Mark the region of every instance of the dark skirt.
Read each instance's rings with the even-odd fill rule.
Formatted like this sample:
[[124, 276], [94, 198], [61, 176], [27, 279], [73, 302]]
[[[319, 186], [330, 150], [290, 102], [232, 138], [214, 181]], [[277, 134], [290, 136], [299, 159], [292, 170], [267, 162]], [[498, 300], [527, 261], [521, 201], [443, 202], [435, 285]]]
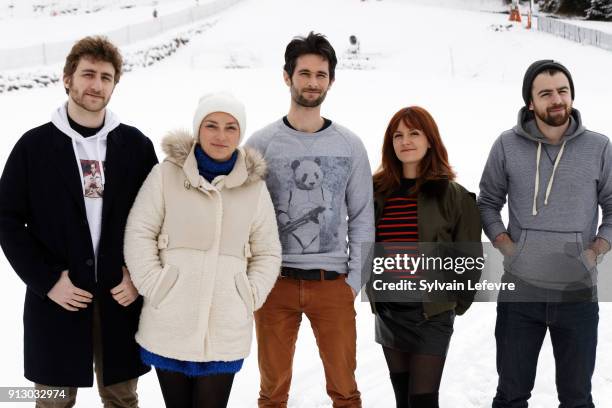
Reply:
[[391, 349], [418, 354], [424, 354], [446, 356], [453, 331], [455, 312], [452, 310], [430, 317], [426, 319], [423, 310], [422, 303], [385, 303], [381, 302], [376, 304], [375, 335], [376, 342]]

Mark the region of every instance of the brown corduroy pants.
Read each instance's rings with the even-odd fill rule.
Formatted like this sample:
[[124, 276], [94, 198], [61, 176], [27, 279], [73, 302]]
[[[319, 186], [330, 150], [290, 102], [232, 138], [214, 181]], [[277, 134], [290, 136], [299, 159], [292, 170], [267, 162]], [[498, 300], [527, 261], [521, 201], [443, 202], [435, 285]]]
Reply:
[[261, 379], [258, 403], [260, 408], [286, 408], [292, 375], [292, 364], [299, 327], [303, 313], [309, 319], [316, 339], [326, 378], [326, 391], [332, 400], [334, 408], [361, 408], [361, 401], [354, 374], [356, 367], [356, 330], [354, 300], [351, 289], [343, 276], [338, 279], [314, 281], [279, 278], [263, 306], [255, 314], [258, 349], [258, 359]]

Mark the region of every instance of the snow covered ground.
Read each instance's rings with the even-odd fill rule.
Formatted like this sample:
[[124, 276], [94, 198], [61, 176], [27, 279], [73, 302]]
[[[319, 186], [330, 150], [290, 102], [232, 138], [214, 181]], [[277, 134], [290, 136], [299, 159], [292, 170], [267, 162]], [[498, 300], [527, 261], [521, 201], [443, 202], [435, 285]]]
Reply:
[[[248, 114], [248, 134], [285, 114], [289, 106], [289, 94], [282, 80], [283, 51], [289, 39], [312, 30], [326, 33], [340, 56], [348, 46], [348, 37], [353, 34], [361, 40], [361, 50], [369, 56], [366, 70], [338, 69], [335, 82], [323, 107], [323, 115], [349, 127], [361, 136], [369, 152], [372, 168], [378, 166], [383, 131], [391, 115], [401, 107], [418, 103], [431, 111], [438, 123], [460, 182], [475, 192], [490, 146], [499, 133], [513, 125], [522, 102], [520, 89], [525, 68], [535, 59], [554, 58], [564, 62], [572, 72], [576, 86], [575, 107], [581, 110], [586, 127], [612, 136], [610, 109], [612, 53], [585, 46], [517, 26], [496, 31], [507, 24], [507, 15], [479, 12], [475, 5], [463, 10], [468, 0], [407, 1], [311, 0], [245, 0], [217, 17], [217, 24], [167, 59], [151, 67], [127, 74], [116, 89], [111, 106], [126, 123], [136, 125], [157, 144], [168, 129], [189, 126], [197, 98], [210, 90], [228, 88], [246, 103]], [[457, 318], [441, 390], [441, 407], [479, 408], [488, 407], [496, 389], [494, 330], [496, 304], [475, 304], [466, 316]], [[49, 120], [51, 111], [66, 98], [62, 88], [58, 86], [0, 94], [0, 135], [0, 167], [18, 138], [29, 129]], [[22, 377], [22, 331], [21, 314], [24, 286], [1, 255], [0, 323], [4, 329], [0, 351], [0, 386], [29, 385]], [[358, 301], [358, 359], [357, 378], [366, 407], [393, 407], [393, 396], [382, 352], [373, 339], [373, 318], [367, 304]], [[322, 368], [309, 324], [305, 319], [298, 342], [290, 404], [294, 408], [329, 407]], [[607, 407], [612, 397], [612, 304], [601, 303], [598, 360], [592, 384], [596, 406]], [[537, 379], [530, 407], [547, 408], [557, 406], [552, 351], [548, 339], [541, 353]], [[254, 408], [259, 386], [255, 351], [236, 378], [229, 407]], [[143, 376], [139, 389], [142, 407], [163, 407], [155, 374]], [[77, 407], [93, 407], [99, 404], [95, 389], [80, 389]], [[42, 42], [46, 35], [29, 32], [28, 36]], [[58, 22], [49, 16], [40, 26]], [[474, 0], [487, 6], [498, 1]], [[112, 18], [123, 19], [122, 12], [117, 11]]]

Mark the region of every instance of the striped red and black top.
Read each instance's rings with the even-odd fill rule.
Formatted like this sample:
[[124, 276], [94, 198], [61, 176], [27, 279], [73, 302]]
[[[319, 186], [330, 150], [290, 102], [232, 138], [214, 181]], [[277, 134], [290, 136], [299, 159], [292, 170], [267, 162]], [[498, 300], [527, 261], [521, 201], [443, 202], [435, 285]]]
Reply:
[[[399, 254], [400, 256], [419, 257], [418, 240], [418, 213], [417, 194], [411, 191], [416, 182], [415, 179], [402, 179], [400, 187], [387, 198], [385, 202], [382, 214], [376, 226], [376, 242], [381, 243], [385, 243], [384, 251], [385, 257], [394, 257]], [[399, 269], [389, 270], [397, 278], [418, 278], [421, 271], [414, 271]]]
[[388, 197], [384, 205], [384, 209], [376, 227], [376, 242], [418, 242], [418, 215], [417, 194], [409, 192], [415, 184], [415, 179], [402, 179], [400, 187]]

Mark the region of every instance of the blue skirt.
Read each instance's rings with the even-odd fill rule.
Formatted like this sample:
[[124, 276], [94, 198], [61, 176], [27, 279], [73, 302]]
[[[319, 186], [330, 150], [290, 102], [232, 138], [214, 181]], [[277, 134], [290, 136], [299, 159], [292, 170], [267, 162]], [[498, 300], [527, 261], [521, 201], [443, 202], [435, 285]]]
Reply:
[[166, 371], [178, 372], [190, 377], [215, 375], [220, 374], [236, 374], [242, 367], [244, 359], [232, 361], [220, 361], [198, 362], [185, 361], [169, 358], [152, 353], [141, 347], [140, 352], [141, 359], [144, 364], [150, 366]]

